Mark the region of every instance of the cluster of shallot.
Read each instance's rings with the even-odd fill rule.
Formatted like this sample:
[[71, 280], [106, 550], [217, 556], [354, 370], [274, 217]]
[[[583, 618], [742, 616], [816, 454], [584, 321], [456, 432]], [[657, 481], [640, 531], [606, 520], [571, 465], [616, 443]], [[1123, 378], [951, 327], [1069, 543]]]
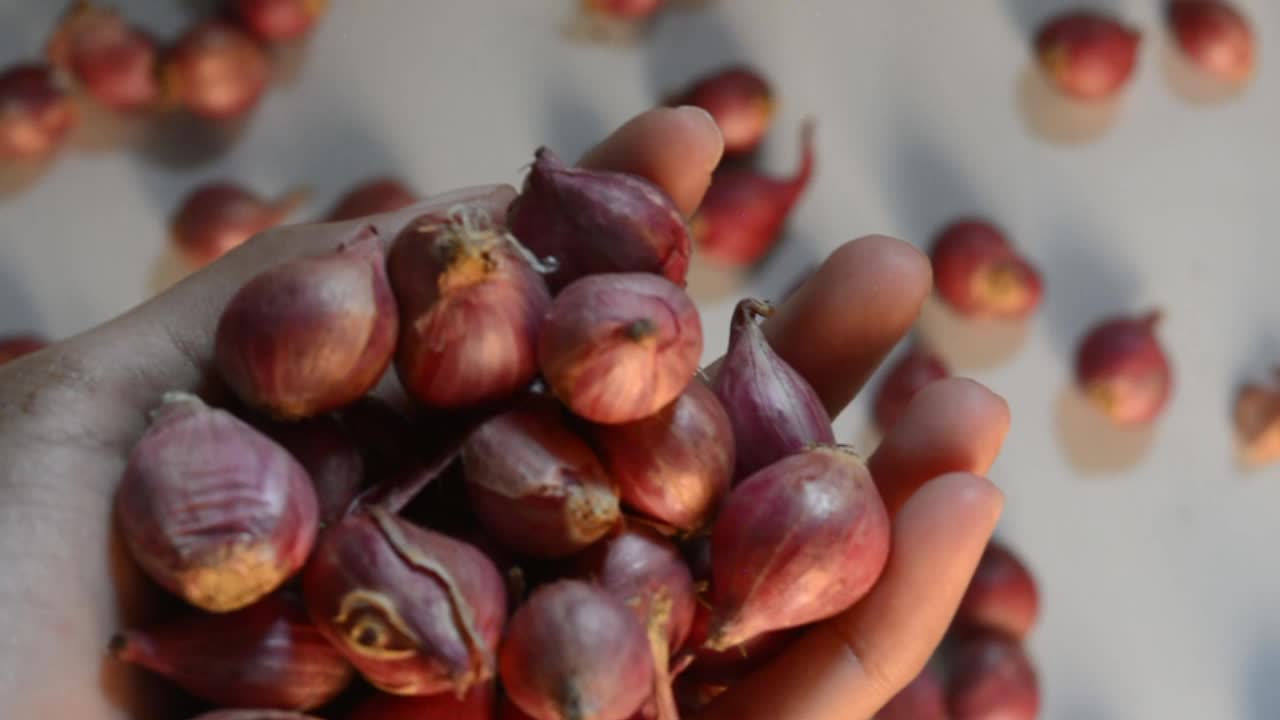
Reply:
[[[830, 417], [813, 388], [770, 347], [760, 322], [774, 311], [766, 302], [744, 298], [733, 315], [727, 353], [712, 375], [699, 371], [704, 339], [698, 312], [683, 288], [692, 243], [685, 220], [662, 190], [635, 175], [572, 168], [544, 148], [538, 152], [519, 195], [500, 189], [458, 196], [457, 204], [425, 212], [385, 243], [373, 226], [355, 223], [348, 240], [330, 254], [289, 261], [252, 279], [226, 304], [215, 334], [215, 366], [235, 405], [216, 408], [190, 393], [167, 394], [131, 454], [114, 502], [118, 526], [139, 568], [189, 607], [171, 619], [123, 631], [109, 644], [114, 658], [148, 668], [213, 707], [206, 720], [302, 718], [497, 720], [676, 720], [705, 706], [754, 668], [780, 653], [803, 627], [840, 613], [863, 597], [878, 579], [889, 553], [889, 515], [861, 458], [835, 442]], [[373, 393], [391, 368], [398, 379], [399, 404]]]
[[876, 720], [1034, 720], [1039, 714], [1040, 695], [1036, 670], [1022, 643], [1036, 623], [1039, 612], [1039, 598], [1034, 578], [1022, 560], [1005, 546], [993, 540], [985, 551], [954, 618], [946, 640], [920, 674], [876, 715]]
[[[215, 181], [195, 187], [183, 198], [170, 223], [170, 234], [174, 248], [191, 268], [200, 268], [246, 242], [255, 235], [281, 224], [307, 199], [308, 193], [300, 187], [275, 197], [265, 197], [236, 182]], [[401, 209], [419, 200], [416, 192], [399, 179], [390, 176], [369, 178], [354, 186], [338, 199], [324, 219], [328, 221], [345, 221]]]
[[24, 62], [0, 72], [0, 160], [40, 160], [50, 158], [63, 144], [80, 117], [76, 99], [82, 98], [115, 114], [138, 115], [178, 109], [212, 122], [235, 121], [247, 115], [256, 105], [269, 83], [271, 70], [270, 44], [299, 40], [309, 33], [324, 11], [326, 0], [228, 0], [220, 16], [201, 20], [167, 46], [112, 8], [89, 0], [72, 0], [46, 45], [44, 62]]
[[[1083, 102], [1099, 102], [1115, 98], [1129, 83], [1137, 66], [1142, 37], [1140, 31], [1107, 13], [1094, 9], [1075, 9], [1062, 12], [1048, 19], [1037, 32], [1034, 42], [1038, 62], [1052, 86], [1065, 96]], [[1252, 75], [1255, 61], [1254, 36], [1249, 21], [1227, 0], [1167, 0], [1165, 11], [1172, 40], [1187, 61], [1206, 76], [1231, 85], [1243, 85]]]
[[[968, 217], [949, 222], [936, 236], [930, 251], [935, 293], [952, 314], [977, 322], [1025, 322], [1040, 307], [1045, 289], [1041, 274], [998, 226], [984, 219]], [[1140, 427], [1150, 424], [1163, 413], [1172, 390], [1172, 369], [1156, 332], [1162, 313], [1150, 311], [1137, 315], [1106, 316], [1092, 325], [1078, 343], [1075, 360], [1075, 384], [1100, 417], [1117, 427]], [[885, 374], [873, 406], [873, 418], [883, 433], [895, 424], [917, 392], [929, 384], [952, 374], [944, 358], [919, 342], [902, 354]], [[1262, 437], [1264, 432], [1241, 430], [1243, 436]]]
[[814, 170], [813, 124], [811, 120], [801, 128], [799, 165], [789, 177], [775, 177], [752, 167], [751, 158], [765, 138], [774, 118], [775, 100], [772, 88], [757, 70], [744, 66], [729, 66], [701, 77], [669, 99], [667, 104], [697, 106], [707, 111], [719, 128], [724, 141], [724, 163], [717, 171], [692, 224], [693, 240], [699, 252], [715, 264], [731, 268], [750, 268], [763, 261], [781, 238], [788, 217], [808, 186]]

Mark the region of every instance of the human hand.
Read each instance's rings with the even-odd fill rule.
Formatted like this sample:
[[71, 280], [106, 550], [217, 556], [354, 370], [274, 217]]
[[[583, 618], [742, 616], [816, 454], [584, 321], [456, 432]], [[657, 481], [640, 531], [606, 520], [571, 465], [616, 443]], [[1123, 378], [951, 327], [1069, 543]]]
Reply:
[[[0, 368], [0, 562], [5, 569], [0, 584], [0, 717], [113, 718], [172, 718], [169, 694], [149, 676], [103, 658], [112, 632], [145, 617], [161, 598], [128, 558], [112, 527], [112, 499], [130, 449], [145, 428], [147, 414], [166, 390], [203, 391], [211, 385], [214, 329], [224, 304], [244, 282], [272, 264], [332, 250], [360, 222], [373, 222], [387, 239], [427, 208], [450, 206], [462, 198], [456, 192], [404, 210], [354, 223], [285, 227], [269, 231], [165, 293], [109, 323]], [[804, 634], [783, 656], [720, 699], [698, 720], [844, 720], [869, 717], [917, 672], [940, 641], [999, 515], [1003, 496], [983, 476], [996, 456], [1010, 420], [1005, 402], [976, 383], [952, 378], [922, 390], [868, 462], [893, 516], [893, 545], [888, 565], [876, 588], [854, 608]], [[913, 323], [931, 284], [928, 260], [905, 242], [873, 235], [843, 245], [768, 321], [765, 331], [778, 352], [813, 384], [834, 416], [843, 408]], [[645, 113], [622, 127], [583, 158], [582, 165], [639, 173], [665, 189], [686, 214], [696, 209], [721, 153], [720, 135], [701, 111], [663, 109]], [[495, 187], [463, 191], [499, 204], [511, 200], [510, 188]]]

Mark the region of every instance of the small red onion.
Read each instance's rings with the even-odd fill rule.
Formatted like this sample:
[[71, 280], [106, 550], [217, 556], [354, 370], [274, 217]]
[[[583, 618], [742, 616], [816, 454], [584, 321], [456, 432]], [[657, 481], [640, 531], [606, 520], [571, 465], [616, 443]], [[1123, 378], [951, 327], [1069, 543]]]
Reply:
[[391, 284], [404, 317], [397, 349], [396, 370], [405, 389], [417, 401], [431, 408], [458, 409], [495, 404], [516, 394], [530, 384], [537, 374], [537, 335], [551, 301], [544, 281], [523, 251], [505, 231], [500, 217], [478, 204], [427, 214], [411, 222], [396, 238], [388, 262]]
[[1001, 230], [987, 221], [975, 219], [963, 219], [952, 223], [941, 231], [935, 241], [931, 253], [935, 287], [942, 298], [954, 310], [964, 316], [1016, 319], [1024, 318], [1037, 308], [1043, 296], [1043, 283], [1039, 272], [1015, 250]]
[[366, 512], [353, 513], [323, 533], [303, 577], [305, 598], [312, 619], [331, 643], [377, 688], [397, 695], [430, 695], [451, 692], [460, 696], [493, 677], [495, 652], [507, 612], [503, 577], [484, 554], [470, 545], [416, 526], [375, 507]]
[[412, 697], [380, 694], [363, 701], [346, 720], [493, 720], [497, 704], [495, 689], [490, 682], [473, 688], [461, 699], [451, 693], [425, 697]]
[[395, 348], [398, 321], [395, 301], [388, 281], [380, 238], [373, 226], [366, 226], [331, 255], [297, 259], [266, 271], [249, 281], [229, 302], [220, 319], [215, 340], [215, 359], [220, 375], [245, 404], [284, 419], [296, 419], [320, 414], [354, 402], [375, 386], [389, 365]]
[[815, 390], [771, 348], [755, 318], [773, 314], [773, 307], [763, 301], [744, 299], [738, 303], [733, 316], [728, 350], [712, 381], [712, 387], [730, 418], [736, 445], [736, 476], [741, 478], [816, 443], [833, 444], [835, 440], [830, 418]]
[[814, 170], [815, 156], [813, 145], [814, 125], [810, 122], [804, 125], [801, 134], [801, 158], [798, 168], [790, 177], [784, 178], [769, 176], [748, 168], [726, 167], [716, 173], [691, 224], [694, 241], [699, 251], [715, 262], [736, 267], [750, 267], [763, 259], [779, 239], [788, 216], [807, 188]]
[[716, 651], [730, 648], [766, 632], [796, 627], [830, 617], [850, 607], [870, 590], [885, 565], [889, 547], [889, 520], [867, 467], [856, 455], [839, 447], [819, 446], [774, 463], [743, 481], [729, 496], [713, 527], [711, 596], [714, 609], [707, 646]]
[[163, 81], [166, 94], [191, 113], [212, 120], [233, 120], [244, 116], [256, 106], [269, 81], [270, 69], [266, 50], [251, 36], [226, 22], [206, 19], [184, 34], [169, 51], [163, 61]]
[[649, 18], [657, 14], [666, 4], [667, 0], [582, 0], [587, 10], [607, 17], [628, 20], [641, 20]]
[[197, 697], [225, 706], [256, 707], [303, 711], [319, 707], [334, 698], [349, 684], [355, 674], [350, 664], [321, 636], [296, 598], [274, 594], [247, 608], [229, 614], [214, 615], [192, 612], [159, 626], [143, 630], [126, 630], [113, 637], [110, 650], [117, 659], [136, 664], [162, 675]]
[[553, 294], [579, 278], [602, 273], [641, 272], [657, 274], [683, 287], [689, 265], [690, 239], [686, 223], [671, 199], [657, 186], [638, 176], [617, 172], [581, 169], [567, 166], [549, 149], [540, 148], [520, 195], [509, 207], [509, 225], [516, 237], [536, 255], [553, 257], [557, 266], [546, 277]]
[[60, 148], [71, 130], [77, 123], [79, 114], [72, 98], [49, 67], [42, 64], [31, 63], [12, 66], [0, 72], [0, 159], [33, 160], [50, 156]]
[[697, 80], [668, 104], [675, 105], [691, 105], [703, 108], [712, 116], [720, 130], [724, 141], [725, 155], [741, 155], [754, 151], [764, 139], [773, 120], [775, 105], [772, 89], [762, 75], [755, 69], [743, 66], [732, 66], [719, 70]]
[[1114, 317], [1103, 321], [1088, 332], [1081, 342], [1076, 357], [1076, 380], [1091, 402], [1117, 425], [1142, 425], [1155, 419], [1166, 406], [1172, 384], [1171, 371], [1165, 354], [1154, 333], [1161, 316], [1157, 310], [1138, 317]]
[[1072, 10], [1050, 19], [1038, 32], [1035, 39], [1036, 52], [1042, 67], [1055, 87], [1068, 96], [1087, 101], [1103, 100], [1113, 96], [1129, 82], [1135, 68], [1141, 36], [1137, 31], [1108, 16], [1089, 10]]
[[564, 557], [578, 552], [605, 535], [620, 519], [616, 488], [590, 447], [566, 425], [558, 409], [547, 402], [529, 402], [489, 421], [472, 434], [462, 453], [471, 505], [489, 534], [514, 552], [539, 557]]
[[734, 472], [734, 439], [730, 420], [719, 400], [701, 381], [694, 379], [676, 400], [648, 418], [625, 424], [592, 427], [593, 442], [612, 477], [618, 484], [623, 502], [645, 516], [686, 532], [697, 530], [708, 521], [713, 510], [728, 490]]
[[234, 0], [234, 9], [247, 28], [261, 39], [268, 42], [284, 42], [298, 39], [309, 33], [327, 8], [327, 0]]
[[0, 366], [18, 358], [41, 350], [48, 346], [48, 342], [40, 337], [32, 335], [14, 335], [10, 336], [0, 336]]
[[[1247, 384], [1242, 387], [1236, 399], [1233, 413], [1236, 431], [1246, 458], [1250, 463], [1265, 464], [1280, 460], [1280, 386], [1273, 385]], [[1280, 367], [1275, 373], [1280, 380]]]
[[195, 396], [170, 392], [153, 415], [153, 422], [133, 450], [116, 494], [115, 509], [123, 536], [136, 560], [156, 582], [198, 607], [216, 613], [244, 608], [275, 589], [303, 565], [314, 543], [318, 518], [316, 494], [306, 472], [287, 451], [226, 411], [209, 408]]
[[670, 657], [682, 645], [690, 632], [697, 603], [693, 579], [674, 543], [642, 523], [631, 523], [620, 532], [587, 550], [578, 561], [578, 574], [594, 582], [631, 609], [646, 628], [652, 656], [654, 684], [651, 699], [657, 720], [680, 720], [670, 683]]
[[702, 350], [702, 329], [696, 306], [682, 289], [659, 276], [641, 273], [616, 273], [582, 278], [563, 290], [552, 303], [539, 338], [538, 358], [542, 373], [555, 395], [578, 416], [603, 424], [627, 423], [649, 417], [676, 399], [693, 378]]
[[728, 686], [763, 666], [786, 650], [798, 635], [797, 629], [779, 630], [760, 634], [736, 646], [720, 650], [710, 649], [707, 645], [712, 624], [713, 610], [700, 603], [696, 608], [693, 624], [682, 654], [689, 663], [679, 676], [715, 686]]
[[563, 580], [539, 588], [513, 616], [501, 646], [499, 663], [502, 682], [510, 700], [535, 720], [627, 720], [646, 701], [652, 681], [652, 664], [645, 630], [630, 609], [609, 594], [583, 581]]
[[260, 425], [264, 432], [291, 453], [306, 470], [314, 485], [319, 505], [319, 515], [322, 526], [330, 525], [346, 514], [359, 493], [364, 481], [364, 462], [359, 449], [347, 435], [341, 423], [334, 416], [320, 416], [300, 422], [292, 423], [264, 422]]
[[949, 376], [950, 372], [940, 356], [924, 348], [915, 347], [900, 357], [886, 375], [875, 398], [873, 412], [875, 420], [881, 431], [886, 432], [895, 425], [915, 395], [928, 384]]
[[1254, 36], [1249, 21], [1232, 4], [1218, 0], [1171, 0], [1168, 5], [1168, 20], [1179, 46], [1191, 60], [1204, 70], [1229, 82], [1242, 83], [1252, 75], [1255, 63]]
[[[875, 720], [950, 720], [942, 680], [937, 671], [930, 666], [926, 666], [921, 673], [888, 702], [875, 716]], [[993, 717], [988, 720], [998, 720]]]
[[967, 635], [959, 640], [948, 660], [947, 700], [951, 720], [1034, 720], [1038, 717], [1040, 704], [1038, 682], [1031, 660], [1018, 642], [1000, 633], [987, 632]]
[[279, 224], [305, 200], [307, 193], [300, 191], [292, 192], [276, 200], [263, 200], [237, 184], [217, 182], [196, 188], [187, 195], [173, 218], [171, 229], [173, 242], [189, 263], [196, 267], [202, 267], [249, 240], [253, 236]]
[[1026, 565], [1008, 548], [993, 541], [985, 550], [953, 621], [958, 625], [983, 627], [999, 631], [1017, 639], [1024, 638], [1035, 625], [1039, 611], [1039, 600], [1035, 581]]
[[304, 715], [299, 712], [290, 712], [286, 710], [215, 710], [191, 719], [192, 720], [321, 720], [313, 715]]
[[158, 102], [160, 95], [157, 44], [148, 33], [128, 24], [117, 11], [92, 4], [89, 0], [78, 0], [65, 15], [49, 44], [47, 54], [52, 64], [75, 77], [93, 99], [107, 108], [119, 111], [132, 111], [151, 107]]
[[397, 178], [381, 177], [368, 180], [352, 188], [338, 200], [326, 219], [330, 221], [346, 221], [398, 210], [418, 202], [417, 194]]

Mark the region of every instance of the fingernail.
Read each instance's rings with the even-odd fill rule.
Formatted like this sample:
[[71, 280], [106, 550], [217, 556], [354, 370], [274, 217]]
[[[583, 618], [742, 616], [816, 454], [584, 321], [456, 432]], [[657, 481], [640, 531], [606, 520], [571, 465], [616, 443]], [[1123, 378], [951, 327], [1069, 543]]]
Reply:
[[714, 155], [716, 164], [718, 164], [724, 148], [724, 140], [721, 132], [713, 117], [703, 108], [690, 105], [684, 105], [675, 109], [689, 120], [690, 124], [697, 126], [697, 131], [703, 135], [706, 143], [713, 145], [716, 149]]

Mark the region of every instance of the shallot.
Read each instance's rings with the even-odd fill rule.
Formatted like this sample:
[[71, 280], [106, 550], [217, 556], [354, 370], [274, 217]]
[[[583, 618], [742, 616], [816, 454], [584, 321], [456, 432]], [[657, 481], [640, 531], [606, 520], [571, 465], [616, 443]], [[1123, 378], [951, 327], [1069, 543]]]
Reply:
[[193, 267], [201, 267], [213, 261], [247, 241], [255, 235], [279, 224], [305, 200], [305, 192], [296, 191], [276, 199], [263, 199], [241, 186], [227, 182], [215, 182], [196, 188], [187, 195], [173, 218], [171, 229], [172, 241], [183, 256]]
[[146, 32], [128, 24], [117, 11], [95, 5], [88, 0], [78, 0], [65, 15], [48, 46], [47, 55], [54, 66], [71, 74], [93, 99], [105, 107], [119, 111], [133, 111], [150, 107], [157, 103], [161, 92], [158, 68], [158, 50], [154, 39]]
[[503, 577], [485, 555], [473, 546], [416, 526], [376, 507], [349, 515], [323, 533], [303, 577], [305, 599], [311, 618], [323, 634], [375, 688], [398, 695], [430, 695], [451, 692], [461, 696], [493, 677], [496, 648], [508, 610]]
[[1162, 315], [1157, 310], [1135, 317], [1119, 316], [1106, 319], [1091, 329], [1082, 340], [1076, 354], [1075, 365], [1076, 380], [1094, 406], [1118, 425], [1142, 425], [1154, 420], [1166, 406], [1172, 384], [1171, 370], [1166, 355], [1154, 333]]
[[1228, 82], [1243, 83], [1252, 75], [1255, 64], [1254, 34], [1249, 22], [1233, 4], [1219, 0], [1171, 0], [1167, 8], [1169, 24], [1182, 51], [1200, 68]]
[[703, 108], [712, 116], [722, 133], [725, 155], [742, 155], [754, 151], [763, 140], [773, 120], [775, 105], [772, 89], [762, 75], [754, 69], [746, 66], [729, 66], [697, 80], [672, 100], [671, 105], [691, 105]]
[[213, 612], [226, 612], [246, 607], [272, 591], [302, 567], [314, 543], [318, 521], [317, 497], [305, 469], [283, 448], [228, 412], [208, 407], [196, 397], [182, 393], [168, 393], [162, 406], [153, 412], [152, 424], [134, 448], [116, 494], [115, 509], [123, 537], [135, 558], [156, 582], [198, 607]]
[[543, 376], [558, 399], [579, 416], [603, 424], [627, 423], [649, 417], [677, 398], [693, 378], [702, 350], [702, 329], [696, 306], [683, 290], [660, 276], [643, 273], [613, 273], [582, 278], [563, 290], [552, 303], [539, 336], [538, 357]]
[[736, 449], [736, 476], [741, 478], [815, 443], [835, 443], [830, 417], [815, 390], [771, 348], [756, 318], [773, 314], [772, 306], [761, 301], [746, 299], [738, 303], [733, 316], [728, 350], [712, 381], [712, 388], [720, 399], [731, 421]]
[[808, 624], [838, 614], [863, 597], [877, 580], [887, 560], [889, 545], [889, 518], [872, 479], [861, 459], [842, 447], [816, 446], [770, 465], [744, 480], [729, 496], [713, 527], [711, 554], [711, 600], [714, 609], [706, 645], [713, 650], [725, 650], [767, 632]]
[[52, 155], [59, 149], [78, 120], [79, 114], [73, 100], [51, 68], [42, 64], [31, 63], [12, 66], [0, 72], [0, 159], [25, 160], [43, 159]]
[[270, 71], [266, 50], [252, 36], [221, 20], [207, 20], [198, 24], [182, 36], [163, 58], [162, 79], [166, 95], [179, 105], [198, 116], [217, 121], [235, 120], [244, 116], [254, 108], [267, 87]]
[[1086, 101], [1105, 100], [1115, 95], [1128, 83], [1136, 65], [1141, 36], [1136, 30], [1107, 15], [1088, 10], [1073, 10], [1054, 17], [1041, 27], [1035, 38], [1036, 51], [1041, 66], [1056, 89], [1069, 96]]
[[509, 225], [516, 237], [535, 254], [552, 258], [556, 266], [547, 273], [547, 282], [554, 293], [584, 276], [606, 273], [656, 273], [683, 287], [690, 259], [690, 238], [688, 229], [678, 209], [664, 191], [644, 178], [626, 173], [569, 167], [547, 148], [539, 149], [521, 192], [509, 209]]
[[274, 708], [282, 710], [309, 710], [327, 703], [347, 686], [355, 674], [352, 667], [312, 624], [300, 602], [289, 596], [276, 594], [240, 611], [219, 616], [190, 612], [161, 626], [120, 632], [111, 641], [111, 652], [117, 659], [139, 665], [165, 676], [195, 696], [226, 706]]
[[652, 661], [644, 627], [627, 606], [604, 591], [583, 581], [563, 580], [538, 588], [513, 616], [500, 650], [500, 675], [509, 700], [534, 720], [628, 720], [648, 697], [652, 679]]
[[952, 223], [942, 230], [935, 241], [931, 253], [935, 287], [942, 298], [958, 313], [969, 316], [1015, 319], [1024, 318], [1036, 309], [1043, 295], [1043, 282], [1036, 268], [1015, 250], [1002, 231], [989, 222], [977, 219], [962, 219]]
[[814, 125], [810, 122], [805, 124], [801, 132], [801, 159], [798, 167], [790, 177], [784, 178], [770, 176], [749, 168], [726, 167], [716, 173], [691, 224], [694, 242], [699, 251], [715, 262], [732, 267], [750, 267], [762, 260], [778, 241], [788, 217], [808, 186], [814, 170], [815, 154], [813, 145]]

